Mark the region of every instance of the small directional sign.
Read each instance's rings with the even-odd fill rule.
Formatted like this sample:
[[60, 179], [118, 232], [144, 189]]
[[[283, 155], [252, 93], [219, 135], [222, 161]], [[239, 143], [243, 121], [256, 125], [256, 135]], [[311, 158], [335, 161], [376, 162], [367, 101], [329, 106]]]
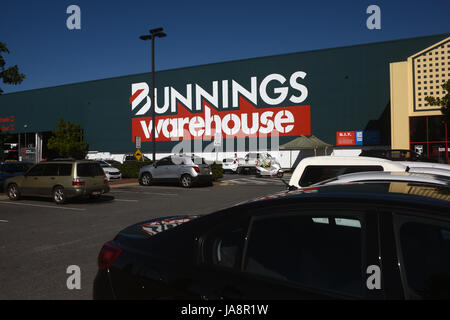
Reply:
[[222, 136], [220, 132], [216, 132], [214, 136], [214, 146], [219, 147], [223, 146], [222, 145]]
[[136, 145], [136, 149], [140, 149], [141, 147], [141, 138], [140, 136], [136, 136], [135, 139]]
[[139, 161], [140, 161], [143, 155], [141, 151], [139, 150], [141, 149], [137, 149], [135, 153], [134, 154], [135, 158]]

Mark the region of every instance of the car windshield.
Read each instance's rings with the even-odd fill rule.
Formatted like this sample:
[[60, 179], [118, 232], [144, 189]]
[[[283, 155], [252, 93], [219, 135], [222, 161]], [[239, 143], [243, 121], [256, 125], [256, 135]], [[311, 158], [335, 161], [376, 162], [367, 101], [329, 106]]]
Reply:
[[112, 166], [108, 163], [104, 161], [99, 162], [100, 166], [103, 167], [110, 167]]

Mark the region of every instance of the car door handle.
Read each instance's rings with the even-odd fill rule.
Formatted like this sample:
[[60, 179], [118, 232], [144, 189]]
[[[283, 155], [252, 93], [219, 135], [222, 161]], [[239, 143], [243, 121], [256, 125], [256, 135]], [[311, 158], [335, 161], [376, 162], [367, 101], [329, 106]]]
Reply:
[[38, 180], [38, 178], [36, 177], [34, 177], [34, 180]]
[[55, 180], [55, 177], [51, 177], [51, 180]]

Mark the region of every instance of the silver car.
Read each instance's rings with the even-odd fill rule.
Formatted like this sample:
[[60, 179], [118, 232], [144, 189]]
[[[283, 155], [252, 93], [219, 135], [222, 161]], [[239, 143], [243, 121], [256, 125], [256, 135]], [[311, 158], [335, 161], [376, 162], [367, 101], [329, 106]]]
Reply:
[[179, 182], [183, 187], [188, 188], [195, 184], [201, 184], [212, 185], [212, 172], [210, 167], [203, 158], [185, 155], [172, 155], [159, 160], [153, 164], [142, 167], [139, 173], [139, 183], [142, 185], [150, 185], [156, 182]]

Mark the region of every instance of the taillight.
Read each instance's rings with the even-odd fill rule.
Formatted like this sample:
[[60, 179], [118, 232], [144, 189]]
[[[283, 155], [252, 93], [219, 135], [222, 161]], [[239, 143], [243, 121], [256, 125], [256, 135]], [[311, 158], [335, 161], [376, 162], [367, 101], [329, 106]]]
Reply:
[[198, 167], [194, 166], [193, 168], [198, 174], [200, 171], [200, 169]]
[[108, 184], [109, 181], [108, 180], [105, 176], [104, 178], [104, 184]]
[[102, 248], [99, 254], [98, 259], [98, 266], [101, 270], [109, 268], [112, 264], [117, 258], [120, 254], [122, 250], [121, 249], [110, 244], [106, 243]]
[[75, 186], [85, 186], [86, 182], [84, 180], [77, 178], [78, 179], [73, 179], [72, 181], [72, 185]]
[[236, 164], [236, 160], [235, 161], [234, 159], [233, 164]]

